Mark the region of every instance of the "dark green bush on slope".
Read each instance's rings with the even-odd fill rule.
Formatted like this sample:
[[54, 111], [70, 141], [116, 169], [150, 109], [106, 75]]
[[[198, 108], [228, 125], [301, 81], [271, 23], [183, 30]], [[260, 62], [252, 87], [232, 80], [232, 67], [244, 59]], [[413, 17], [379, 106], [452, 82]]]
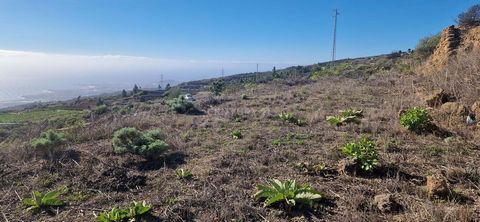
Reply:
[[165, 143], [163, 134], [156, 130], [147, 131], [146, 133], [143, 133], [138, 130], [134, 128], [122, 128], [114, 133], [114, 136], [112, 140], [113, 149], [115, 153], [120, 154], [127, 153], [131, 153], [143, 156], [146, 158], [154, 158], [158, 156], [168, 149], [168, 144]]
[[431, 118], [427, 110], [423, 108], [414, 107], [407, 110], [403, 113], [401, 114], [400, 119], [400, 124], [410, 130], [414, 132], [419, 133], [427, 129], [431, 123]]
[[194, 108], [193, 103], [190, 102], [185, 99], [183, 95], [180, 95], [179, 97], [169, 100], [166, 101], [166, 104], [174, 111], [178, 113], [186, 113]]

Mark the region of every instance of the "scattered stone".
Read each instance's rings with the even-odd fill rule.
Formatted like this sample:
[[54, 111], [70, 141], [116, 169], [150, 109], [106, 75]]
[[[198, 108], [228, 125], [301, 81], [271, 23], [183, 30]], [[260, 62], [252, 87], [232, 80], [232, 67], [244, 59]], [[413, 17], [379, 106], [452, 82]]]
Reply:
[[427, 192], [429, 197], [443, 197], [447, 196], [450, 192], [447, 182], [447, 180], [441, 176], [437, 175], [433, 175], [431, 176], [427, 176], [427, 182], [426, 186]]
[[459, 116], [463, 116], [468, 114], [468, 110], [466, 106], [464, 104], [457, 102], [447, 102], [442, 105], [441, 106], [441, 110], [446, 113], [455, 115]]
[[466, 119], [466, 124], [468, 125], [472, 125], [476, 123], [477, 121], [476, 122], [476, 117], [475, 113], [469, 113]]
[[471, 107], [471, 111], [477, 115], [475, 116], [480, 116], [480, 101], [476, 101]]
[[453, 98], [449, 95], [442, 89], [438, 89], [434, 90], [429, 94], [424, 99], [427, 105], [431, 107], [436, 107], [445, 103], [453, 100]]
[[385, 213], [389, 213], [398, 212], [402, 210], [403, 208], [395, 199], [395, 197], [391, 194], [381, 194], [374, 196], [373, 204], [380, 212]]

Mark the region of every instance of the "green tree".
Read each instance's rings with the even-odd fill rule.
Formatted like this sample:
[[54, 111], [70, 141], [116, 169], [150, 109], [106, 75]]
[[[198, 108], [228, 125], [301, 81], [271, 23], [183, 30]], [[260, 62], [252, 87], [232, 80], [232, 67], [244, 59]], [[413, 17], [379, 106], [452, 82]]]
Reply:
[[220, 96], [222, 92], [223, 92], [225, 88], [225, 84], [223, 80], [216, 80], [211, 84], [209, 89], [212, 94], [216, 96]]
[[137, 94], [139, 91], [139, 87], [135, 84], [133, 88], [133, 94]]
[[122, 96], [123, 97], [127, 97], [127, 91], [124, 89], [123, 89], [121, 94]]

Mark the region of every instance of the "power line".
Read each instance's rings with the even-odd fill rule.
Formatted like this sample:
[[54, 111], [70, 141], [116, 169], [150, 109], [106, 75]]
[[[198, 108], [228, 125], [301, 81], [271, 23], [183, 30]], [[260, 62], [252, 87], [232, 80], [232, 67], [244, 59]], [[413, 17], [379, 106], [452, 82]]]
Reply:
[[336, 59], [336, 44], [337, 28], [337, 18], [339, 14], [338, 10], [336, 9], [335, 8], [334, 15], [334, 23], [333, 38], [333, 42], [332, 59], [332, 63], [334, 63]]

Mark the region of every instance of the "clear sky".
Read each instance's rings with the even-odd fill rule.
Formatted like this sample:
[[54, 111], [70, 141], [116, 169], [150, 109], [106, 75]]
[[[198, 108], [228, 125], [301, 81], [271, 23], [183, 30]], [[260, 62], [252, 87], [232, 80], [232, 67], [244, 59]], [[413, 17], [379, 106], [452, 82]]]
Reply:
[[454, 23], [456, 16], [478, 1], [467, 0], [294, 0], [78, 0], [0, 0], [0, 78], [7, 79], [41, 77], [75, 78], [79, 76], [144, 74], [152, 75], [164, 72], [168, 78], [193, 79], [220, 74], [221, 65], [225, 67], [226, 74], [255, 70], [256, 63], [260, 63], [261, 70], [270, 70], [273, 65], [284, 67], [289, 65], [308, 64], [329, 60], [331, 51], [333, 22], [333, 9], [338, 8], [340, 15], [338, 21], [338, 58], [366, 56], [414, 48], [419, 38], [439, 32], [445, 27]]

